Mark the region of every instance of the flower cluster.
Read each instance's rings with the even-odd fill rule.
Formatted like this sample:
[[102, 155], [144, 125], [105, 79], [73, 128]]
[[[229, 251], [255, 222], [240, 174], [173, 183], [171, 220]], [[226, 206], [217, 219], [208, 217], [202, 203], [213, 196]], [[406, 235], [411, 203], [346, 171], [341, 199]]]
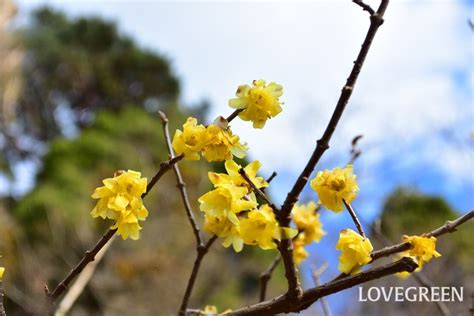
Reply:
[[0, 267], [0, 281], [2, 279], [5, 271], [5, 268], [4, 267]]
[[279, 114], [282, 110], [281, 106], [282, 102], [279, 101], [279, 97], [283, 94], [283, 87], [280, 85], [273, 82], [267, 85], [264, 80], [254, 80], [252, 86], [246, 85], [240, 85], [235, 93], [237, 98], [229, 99], [229, 106], [236, 109], [242, 110], [239, 114], [240, 118], [245, 121], [253, 121], [253, 128], [263, 128], [267, 120]]
[[351, 229], [345, 229], [340, 232], [340, 234], [336, 249], [342, 252], [339, 258], [339, 265], [338, 267], [341, 272], [348, 274], [353, 274], [359, 272], [362, 266], [370, 262], [371, 258], [370, 254], [373, 249], [372, 245], [369, 239], [363, 237]]
[[316, 176], [311, 182], [310, 184], [314, 191], [316, 191], [322, 203], [326, 208], [335, 212], [341, 212], [344, 208], [343, 200], [348, 203], [352, 202], [356, 196], [359, 189], [356, 181], [356, 177], [353, 173], [353, 169], [352, 165], [347, 165], [344, 169], [337, 168], [330, 170], [319, 171]]
[[317, 211], [319, 206], [315, 202], [311, 201], [306, 204], [295, 204], [292, 211], [293, 216], [293, 220], [299, 232], [298, 237], [293, 242], [293, 251], [295, 263], [298, 264], [302, 262], [308, 255], [307, 251], [305, 250], [304, 246], [314, 242], [319, 242], [326, 233], [322, 228], [322, 224], [320, 220], [320, 215]]
[[213, 124], [206, 127], [202, 124], [198, 125], [196, 118], [189, 117], [183, 126], [183, 130], [176, 130], [172, 143], [173, 150], [179, 155], [183, 154], [186, 160], [199, 160], [201, 154], [208, 162], [229, 160], [234, 156], [240, 158], [244, 157], [247, 147], [243, 144], [239, 142], [239, 137], [233, 134], [228, 126], [227, 122], [223, 117], [218, 117]]
[[117, 229], [117, 233], [124, 239], [130, 238], [136, 240], [139, 238], [139, 232], [141, 228], [138, 222], [145, 220], [148, 215], [148, 211], [143, 204], [141, 196], [146, 192], [147, 183], [147, 179], [141, 177], [141, 173], [131, 170], [125, 171], [117, 171], [113, 178], [108, 178], [103, 180], [104, 186], [96, 188], [91, 197], [99, 200], [91, 213], [94, 218], [98, 217], [115, 220], [115, 224], [110, 229]]
[[408, 252], [409, 257], [413, 257], [420, 267], [425, 263], [430, 261], [434, 257], [439, 257], [442, 255], [436, 251], [436, 238], [432, 236], [431, 237], [417, 236], [405, 236], [401, 237], [403, 241], [411, 244], [411, 248]]
[[[251, 245], [257, 245], [264, 249], [272, 249], [276, 248], [275, 240], [279, 240], [283, 238], [290, 238], [296, 235], [296, 231], [289, 228], [280, 228], [272, 209], [266, 204], [259, 206], [255, 196], [247, 182], [239, 173], [241, 166], [231, 160], [226, 160], [225, 165], [227, 174], [209, 172], [208, 176], [214, 186], [213, 190], [203, 195], [198, 199], [201, 211], [205, 213], [205, 219], [204, 230], [224, 239], [223, 243], [224, 247], [232, 246], [236, 252], [240, 252], [244, 244]], [[261, 165], [257, 160], [245, 166], [244, 170], [251, 181], [259, 189], [269, 185], [263, 178], [256, 176]]]

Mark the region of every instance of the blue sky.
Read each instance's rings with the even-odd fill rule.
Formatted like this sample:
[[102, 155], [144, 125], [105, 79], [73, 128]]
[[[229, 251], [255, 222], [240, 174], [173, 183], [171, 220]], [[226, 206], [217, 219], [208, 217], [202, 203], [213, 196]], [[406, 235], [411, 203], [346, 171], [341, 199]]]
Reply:
[[[249, 143], [252, 158], [261, 160], [268, 175], [275, 169], [280, 174], [272, 185], [273, 196], [280, 203], [312, 151], [328, 120], [368, 27], [368, 15], [349, 1], [201, 2], [113, 1], [23, 1], [18, 2], [23, 16], [34, 7], [48, 3], [72, 15], [93, 14], [115, 20], [122, 31], [134, 37], [143, 46], [167, 55], [183, 84], [182, 102], [189, 105], [208, 99], [212, 105], [209, 121], [218, 115], [228, 115], [227, 100], [233, 97], [237, 85], [261, 78], [284, 85], [284, 111], [277, 117], [269, 121], [263, 130], [255, 130], [246, 122], [232, 122], [233, 130]], [[474, 172], [473, 39], [473, 34], [466, 22], [469, 17], [473, 18], [471, 1], [392, 1], [387, 11], [386, 20], [376, 38], [347, 109], [333, 138], [330, 148], [317, 169], [338, 167], [348, 161], [350, 142], [355, 135], [365, 134], [359, 146], [364, 151], [355, 168], [361, 189], [356, 207], [361, 217], [370, 220], [376, 217], [385, 196], [398, 185], [412, 185], [423, 192], [443, 195], [460, 213], [469, 210], [474, 204]], [[352, 225], [347, 218], [342, 219], [341, 215], [323, 214], [323, 220], [334, 230]], [[334, 247], [337, 233], [333, 231], [327, 241], [314, 247], [313, 259], [321, 263], [318, 254]], [[307, 199], [317, 199], [308, 189], [303, 196]], [[337, 252], [327, 257], [330, 262], [337, 260]], [[337, 273], [333, 269], [328, 275]]]

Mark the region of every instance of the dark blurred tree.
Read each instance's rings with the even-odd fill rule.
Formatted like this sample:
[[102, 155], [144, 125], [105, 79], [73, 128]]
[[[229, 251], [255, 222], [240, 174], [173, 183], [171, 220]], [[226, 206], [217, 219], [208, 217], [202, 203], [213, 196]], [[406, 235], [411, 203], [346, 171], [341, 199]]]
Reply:
[[[96, 17], [71, 18], [60, 12], [47, 8], [41, 8], [33, 13], [30, 23], [16, 36], [21, 39], [26, 55], [23, 64], [23, 80], [22, 92], [16, 103], [15, 114], [8, 117], [0, 115], [1, 136], [10, 141], [2, 143], [3, 160], [7, 160], [10, 164], [25, 158], [37, 158], [43, 151], [43, 145], [59, 135], [70, 136], [82, 128], [91, 124], [98, 110], [117, 110], [126, 106], [137, 106], [153, 111], [165, 108], [176, 100], [179, 93], [179, 84], [166, 59], [157, 53], [139, 47], [131, 38], [119, 33], [117, 26], [113, 23]], [[2, 170], [6, 171], [7, 163]]]

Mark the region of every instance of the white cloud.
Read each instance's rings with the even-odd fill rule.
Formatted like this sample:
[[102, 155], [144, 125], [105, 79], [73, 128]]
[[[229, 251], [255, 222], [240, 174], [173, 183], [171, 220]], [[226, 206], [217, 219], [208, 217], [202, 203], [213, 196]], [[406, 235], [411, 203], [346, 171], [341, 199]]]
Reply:
[[[250, 144], [252, 156], [263, 161], [268, 171], [285, 169], [297, 173], [313, 149], [327, 122], [368, 27], [368, 15], [355, 5], [346, 1], [334, 2], [265, 2], [197, 3], [117, 2], [111, 3], [89, 2], [52, 2], [72, 13], [99, 13], [118, 20], [121, 28], [138, 39], [146, 46], [155, 48], [171, 57], [174, 66], [184, 83], [183, 98], [188, 104], [205, 97], [214, 105], [212, 116], [231, 113], [226, 101], [232, 97], [237, 85], [258, 78], [276, 81], [285, 86], [285, 108], [282, 114], [269, 122], [264, 130], [255, 130], [247, 123], [233, 122], [233, 130]], [[349, 105], [334, 136], [330, 157], [346, 154], [351, 138], [362, 132], [365, 136], [363, 143], [369, 150], [364, 161], [379, 162], [389, 155], [403, 154], [415, 163], [432, 160], [439, 141], [439, 131], [461, 126], [468, 133], [472, 128], [473, 111], [472, 102], [472, 91], [461, 90], [454, 80], [453, 73], [471, 70], [466, 79], [472, 82], [472, 35], [466, 23], [466, 11], [461, 2], [449, 1], [392, 1], [387, 11], [385, 23], [377, 35]], [[467, 150], [472, 159], [472, 147], [455, 147], [446, 142], [442, 145], [447, 153], [439, 165], [443, 170], [457, 177], [470, 177], [473, 167], [471, 162], [466, 168], [460, 168], [456, 157]], [[416, 152], [404, 152], [422, 140], [425, 144]], [[24, 6], [28, 6], [26, 1], [20, 1]]]

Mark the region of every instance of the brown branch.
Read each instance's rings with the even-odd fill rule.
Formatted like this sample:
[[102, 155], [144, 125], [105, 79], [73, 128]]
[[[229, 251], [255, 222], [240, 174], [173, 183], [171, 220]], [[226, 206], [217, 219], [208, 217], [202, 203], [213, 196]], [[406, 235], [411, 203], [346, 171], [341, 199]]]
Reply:
[[287, 293], [266, 301], [237, 310], [227, 314], [228, 316], [257, 315], [261, 316], [268, 315], [275, 315], [281, 313], [299, 312], [307, 308], [314, 302], [322, 297], [330, 295], [363, 283], [397, 273], [406, 271], [413, 272], [418, 266], [411, 258], [405, 257], [395, 262], [390, 263], [381, 267], [373, 268], [355, 275], [351, 276], [335, 281], [330, 282], [314, 288], [304, 291], [301, 301], [296, 304], [292, 303], [290, 297]]
[[244, 109], [237, 109], [229, 115], [226, 119], [227, 122], [229, 123], [239, 115], [243, 110]]
[[[82, 259], [70, 272], [56, 287], [51, 293], [47, 292], [47, 296], [49, 297], [51, 303], [54, 304], [55, 300], [68, 288], [70, 283], [78, 276], [88, 263], [94, 261], [97, 254], [107, 243], [114, 235], [118, 229], [109, 229], [101, 238], [91, 250], [86, 251]], [[170, 169], [170, 165], [174, 165], [182, 158], [175, 157], [165, 162], [161, 163], [158, 171], [151, 181], [153, 181], [153, 183], [148, 184], [146, 192], [141, 196], [144, 198], [163, 175], [167, 171]]]
[[277, 176], [277, 172], [276, 171], [272, 171], [274, 172], [267, 178], [266, 182], [269, 183]]
[[350, 204], [348, 203], [343, 199], [343, 202], [357, 228], [357, 231], [358, 229], [360, 235], [365, 239], [366, 237], [365, 233], [361, 224], [355, 212]]
[[365, 3], [361, 0], [353, 0], [351, 1], [358, 5], [365, 11], [366, 11], [371, 15], [373, 15], [375, 12], [369, 5]]
[[200, 268], [201, 263], [204, 257], [207, 253], [209, 249], [218, 237], [214, 234], [203, 247], [197, 247], [197, 253], [191, 274], [186, 287], [185, 293], [183, 297], [179, 312], [179, 316], [185, 316], [187, 312], [187, 308], [198, 273]]
[[354, 137], [351, 143], [351, 149], [350, 151], [351, 157], [347, 165], [352, 165], [355, 161], [361, 154], [363, 152], [357, 147], [358, 141], [364, 136], [362, 135], [358, 135]]
[[[370, 26], [349, 76], [342, 90], [330, 120], [322, 136], [317, 142], [316, 147], [306, 165], [288, 194], [284, 202], [278, 217], [279, 221], [281, 227], [289, 227], [291, 220], [291, 212], [301, 193], [308, 181], [315, 167], [324, 153], [329, 147], [329, 142], [333, 134], [350, 98], [360, 72], [369, 51], [370, 47], [378, 29], [383, 24], [383, 17], [389, 2], [388, 0], [382, 0], [377, 12], [371, 15], [370, 22]], [[288, 280], [288, 289], [290, 295], [299, 299], [301, 292], [301, 288], [296, 273], [296, 269], [292, 257], [292, 246], [290, 240], [282, 240], [279, 248], [285, 263], [286, 276]]]
[[[321, 286], [321, 282], [320, 277], [322, 273], [326, 270], [328, 266], [327, 262], [325, 262], [318, 270], [314, 265], [311, 267], [312, 277], [313, 279], [316, 287]], [[332, 314], [330, 310], [329, 306], [325, 297], [321, 297], [321, 303], [323, 310], [323, 312], [324, 316], [331, 316]]]
[[258, 196], [263, 200], [274, 210], [275, 214], [277, 214], [279, 210], [278, 209], [270, 200], [263, 191], [262, 191], [258, 188], [256, 186], [253, 182], [248, 176], [245, 171], [244, 168], [240, 168], [239, 171], [239, 173], [244, 179], [251, 187], [256, 194]]
[[114, 235], [118, 229], [109, 229], [101, 238], [91, 250], [86, 251], [82, 259], [70, 272], [57, 286], [49, 296], [51, 303], [52, 303], [67, 289], [69, 285], [75, 278], [85, 267], [89, 263], [95, 260], [95, 257], [97, 254], [107, 243]]
[[184, 158], [184, 155], [179, 155], [161, 163], [158, 171], [157, 172], [150, 181], [147, 186], [146, 191], [147, 192], [143, 193], [141, 197], [144, 198], [151, 190], [162, 176], [178, 162]]
[[[203, 240], [200, 231], [199, 227], [194, 217], [194, 214], [188, 196], [185, 183], [182, 176], [177, 162], [173, 166], [173, 168], [185, 209], [187, 216], [192, 228], [197, 244], [200, 248], [204, 247]], [[164, 112], [159, 111], [159, 113], [161, 120], [165, 139], [170, 157], [172, 160], [175, 156], [172, 146], [172, 142], [170, 136], [168, 125], [168, 119]]]
[[271, 264], [260, 276], [260, 288], [259, 301], [262, 302], [265, 300], [268, 282], [270, 281], [273, 272], [278, 265], [281, 260], [281, 256], [277, 255], [274, 259]]
[[[431, 236], [436, 237], [449, 233], [455, 232], [457, 227], [470, 220], [474, 217], [474, 210], [471, 210], [462, 216], [452, 221], [448, 221], [443, 225], [436, 229], [428, 233], [423, 235], [429, 237]], [[371, 252], [372, 262], [378, 259], [394, 254], [405, 251], [410, 249], [410, 243], [406, 242], [403, 242], [398, 244], [394, 245], [375, 251]]]

